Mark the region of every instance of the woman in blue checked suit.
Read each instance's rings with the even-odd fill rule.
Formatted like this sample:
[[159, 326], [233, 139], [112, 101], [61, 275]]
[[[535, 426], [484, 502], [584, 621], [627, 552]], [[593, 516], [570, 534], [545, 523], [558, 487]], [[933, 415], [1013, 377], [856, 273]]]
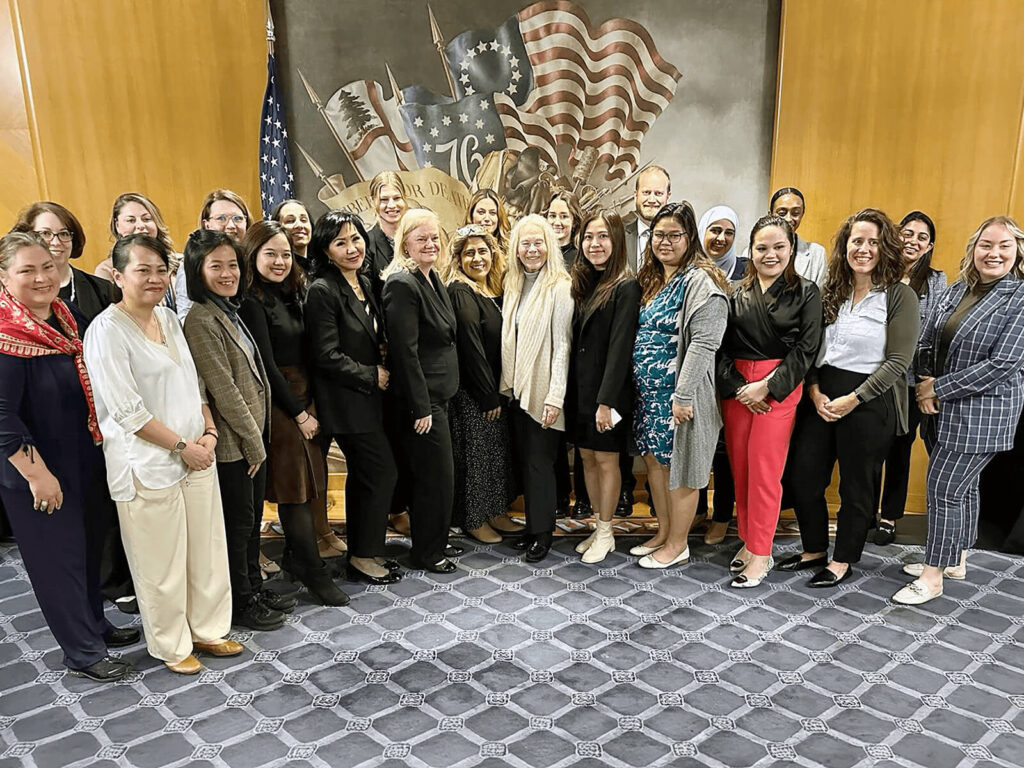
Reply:
[[985, 220], [968, 242], [958, 281], [943, 295], [929, 315], [920, 338], [917, 365], [920, 381], [915, 390], [921, 412], [937, 414], [934, 427], [925, 437], [931, 448], [927, 480], [928, 530], [924, 563], [909, 564], [903, 569], [917, 579], [897, 592], [893, 601], [914, 606], [943, 595], [943, 578], [962, 579], [966, 576], [965, 553], [977, 537], [979, 506], [978, 480], [982, 470], [998, 452], [1012, 448], [1015, 429], [1024, 401], [1024, 232], [1011, 218], [1000, 216]]

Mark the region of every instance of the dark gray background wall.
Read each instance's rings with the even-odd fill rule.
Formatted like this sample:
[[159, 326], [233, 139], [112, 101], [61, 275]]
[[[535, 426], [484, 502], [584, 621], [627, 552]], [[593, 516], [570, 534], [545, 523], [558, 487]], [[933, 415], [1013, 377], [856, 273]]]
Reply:
[[[673, 199], [690, 199], [699, 213], [714, 204], [727, 203], [740, 213], [739, 246], [744, 247], [750, 227], [767, 205], [781, 0], [637, 0], [627, 3], [604, 0], [578, 0], [594, 27], [615, 16], [632, 19], [647, 28], [662, 56], [683, 72], [674, 99], [647, 134], [641, 158], [666, 166], [673, 177]], [[356, 79], [376, 79], [390, 96], [384, 65], [388, 62], [401, 88], [418, 83], [439, 93], [448, 92], [441, 62], [431, 41], [426, 3], [419, 0], [275, 0], [271, 5], [276, 27], [279, 76], [288, 113], [289, 132], [329, 174], [342, 173], [350, 183], [356, 179], [328, 128], [307, 97], [297, 73], [300, 69], [324, 101], [338, 88]], [[434, 0], [431, 5], [446, 42], [464, 30], [495, 26], [530, 3], [519, 0]], [[315, 196], [321, 184], [294, 148], [292, 159], [299, 197], [309, 202], [315, 216], [324, 209]]]

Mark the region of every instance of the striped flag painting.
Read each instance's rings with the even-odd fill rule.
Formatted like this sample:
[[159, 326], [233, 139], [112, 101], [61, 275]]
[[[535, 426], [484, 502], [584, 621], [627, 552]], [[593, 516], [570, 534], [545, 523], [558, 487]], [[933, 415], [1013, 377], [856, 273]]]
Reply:
[[374, 80], [358, 80], [341, 87], [325, 103], [325, 115], [332, 123], [340, 140], [344, 143], [361, 174], [367, 179], [382, 171], [398, 169], [407, 170], [419, 167], [409, 139], [405, 132], [395, 98], [384, 99], [382, 86]]
[[643, 136], [674, 97], [681, 72], [660, 56], [650, 36], [642, 26], [627, 19], [610, 19], [594, 30], [583, 9], [567, 0], [548, 0], [529, 5], [516, 16], [533, 73], [534, 87], [519, 111], [546, 120], [558, 144], [568, 143], [575, 148], [594, 147], [598, 152], [598, 163], [608, 163], [608, 179], [623, 178], [638, 167]]

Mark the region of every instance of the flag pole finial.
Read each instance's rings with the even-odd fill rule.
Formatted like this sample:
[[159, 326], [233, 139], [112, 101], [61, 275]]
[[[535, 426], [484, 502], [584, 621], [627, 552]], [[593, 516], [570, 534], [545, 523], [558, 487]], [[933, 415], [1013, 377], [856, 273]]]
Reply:
[[456, 89], [450, 68], [444, 50], [444, 39], [436, 20], [429, 2], [427, 6], [431, 31], [432, 41], [441, 59], [447, 82], [452, 98], [457, 99]]
[[271, 55], [274, 53], [275, 31], [270, 5], [270, 1], [266, 0], [265, 6], [266, 24], [266, 39], [268, 47], [268, 51]]
[[393, 92], [393, 96], [398, 106], [402, 106], [404, 103], [404, 99], [400, 88], [397, 83], [397, 82], [389, 65], [386, 61], [385, 66], [387, 77]]
[[295, 146], [297, 147], [312, 171], [317, 178], [335, 194], [339, 194], [342, 190], [339, 190], [325, 173], [323, 169], [310, 155], [301, 145], [295, 142]]

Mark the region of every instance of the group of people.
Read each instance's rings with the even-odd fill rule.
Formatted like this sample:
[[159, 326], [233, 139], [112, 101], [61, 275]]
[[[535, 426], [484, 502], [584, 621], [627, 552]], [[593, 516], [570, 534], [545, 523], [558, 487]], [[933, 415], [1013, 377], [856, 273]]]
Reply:
[[[331, 561], [347, 550], [346, 578], [380, 585], [398, 582], [401, 566], [384, 555], [388, 521], [408, 513], [414, 567], [449, 574], [461, 549], [448, 541], [453, 524], [484, 543], [508, 536], [531, 564], [547, 557], [568, 484], [567, 443], [575, 448], [577, 507], [596, 518], [593, 533], [575, 547], [586, 563], [601, 563], [614, 548], [613, 517], [632, 496], [634, 455], [643, 459], [658, 532], [630, 549], [642, 568], [662, 569], [688, 562], [688, 537], [714, 469], [715, 501], [706, 541], [723, 540], [735, 507], [741, 546], [730, 564], [732, 588], [756, 588], [773, 570], [814, 570], [810, 586], [828, 588], [850, 578], [872, 528], [878, 543], [891, 543], [906, 500], [910, 450], [919, 426], [931, 455], [927, 479], [929, 530], [924, 562], [904, 568], [915, 579], [894, 595], [894, 601], [917, 605], [942, 594], [942, 578], [965, 578], [965, 555], [978, 530], [978, 477], [995, 454], [1010, 448], [1024, 401], [1024, 232], [1008, 217], [988, 218], [971, 237], [954, 285], [930, 265], [936, 230], [929, 216], [914, 210], [897, 225], [878, 209], [859, 210], [839, 226], [830, 255], [797, 235], [806, 204], [799, 189], [781, 188], [751, 230], [747, 252], [737, 250], [738, 215], [725, 205], [698, 216], [689, 202], [672, 202], [669, 174], [653, 165], [637, 176], [633, 222], [608, 209], [583, 212], [571, 191], [555, 191], [545, 212], [510, 221], [502, 197], [487, 189], [472, 196], [463, 225], [446, 234], [435, 212], [411, 205], [398, 173], [382, 173], [370, 185], [378, 222], [368, 231], [359, 216], [334, 209], [313, 220], [300, 200], [287, 200], [255, 223], [241, 197], [226, 189], [210, 193], [181, 254], [175, 252], [157, 205], [139, 193], [122, 194], [112, 207], [110, 256], [92, 276], [73, 267], [86, 235], [71, 211], [51, 201], [30, 205], [0, 243], [0, 388], [0, 493], [42, 609], [72, 671], [99, 680], [120, 679], [129, 669], [106, 649], [138, 641], [137, 630], [115, 628], [104, 619], [101, 574], [122, 555], [150, 654], [183, 675], [201, 670], [196, 654], [236, 655], [244, 649], [226, 636], [231, 626], [275, 630], [298, 601], [262, 585], [260, 538], [264, 501], [275, 502], [286, 543], [280, 567], [325, 605], [347, 605]], [[327, 453], [333, 441], [346, 457], [346, 543], [327, 523]], [[782, 504], [796, 508], [804, 551], [774, 563], [773, 540]], [[831, 557], [825, 492], [838, 461], [841, 505]], [[525, 528], [506, 514], [517, 495], [523, 495]]]

